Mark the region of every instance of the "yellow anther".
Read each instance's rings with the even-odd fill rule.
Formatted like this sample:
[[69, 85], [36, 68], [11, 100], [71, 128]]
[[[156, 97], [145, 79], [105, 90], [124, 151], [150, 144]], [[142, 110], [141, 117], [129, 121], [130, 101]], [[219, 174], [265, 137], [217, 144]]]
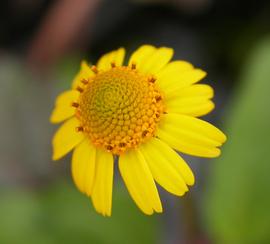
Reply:
[[126, 145], [126, 143], [122, 142], [120, 142], [119, 145], [121, 147], [125, 147]]
[[81, 126], [77, 126], [79, 127], [76, 127], [76, 131], [79, 132], [85, 131], [83, 130], [85, 129]]
[[85, 79], [82, 79], [81, 81], [84, 85], [88, 84], [89, 81]]
[[110, 145], [107, 145], [106, 148], [109, 152], [110, 151], [114, 148]]
[[75, 89], [81, 93], [84, 91], [83, 88], [82, 88], [78, 86], [78, 87]]
[[114, 62], [115, 61], [111, 62], [111, 67], [114, 68], [116, 67], [116, 63]]
[[76, 108], [80, 107], [79, 106], [79, 103], [75, 102], [72, 102], [71, 105], [72, 106]]
[[158, 102], [163, 99], [162, 98], [160, 95], [156, 95], [158, 96], [155, 96], [156, 101]]
[[146, 137], [146, 136], [148, 133], [147, 129], [146, 131], [145, 129], [142, 133], [142, 136], [145, 137]]
[[152, 76], [148, 78], [148, 81], [152, 83], [154, 83], [156, 80], [157, 79]]
[[96, 66], [94, 64], [91, 68], [92, 71], [96, 74], [98, 74], [98, 70]]

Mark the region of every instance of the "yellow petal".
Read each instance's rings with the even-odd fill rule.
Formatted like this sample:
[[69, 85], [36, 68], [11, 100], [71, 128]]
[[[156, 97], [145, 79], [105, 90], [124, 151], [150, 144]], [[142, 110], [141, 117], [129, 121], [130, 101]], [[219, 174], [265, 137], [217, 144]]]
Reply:
[[142, 144], [139, 149], [143, 154], [155, 180], [163, 187], [168, 191], [176, 195], [182, 196], [188, 189], [186, 184], [190, 185], [194, 185], [194, 176], [192, 172], [188, 166], [182, 158], [172, 149], [165, 143], [160, 140], [156, 138], [152, 138], [149, 142]]
[[75, 90], [68, 90], [70, 91], [66, 91], [60, 94], [56, 99], [55, 107], [51, 115], [50, 119], [51, 123], [58, 123], [63, 121], [69, 118], [75, 114], [75, 108], [71, 106], [71, 103], [77, 100], [79, 96], [79, 92]]
[[175, 74], [179, 75], [182, 73], [193, 69], [193, 65], [185, 61], [179, 60], [178, 61], [174, 61], [169, 63], [161, 70], [156, 74], [156, 77], [160, 80], [166, 80], [168, 76], [173, 76], [173, 74]]
[[185, 87], [187, 87], [193, 84], [198, 82], [206, 76], [206, 72], [202, 70], [198, 69], [190, 69], [192, 70], [181, 71], [167, 72], [161, 76], [157, 76], [157, 80], [156, 83], [165, 94], [169, 94], [173, 92], [178, 92]]
[[166, 93], [166, 100], [177, 97], [176, 98], [180, 97], [180, 98], [199, 97], [209, 99], [213, 98], [214, 94], [214, 91], [212, 87], [208, 85], [204, 84], [196, 84], [194, 85], [193, 85], [183, 88], [173, 91], [170, 93]]
[[85, 60], [84, 59], [81, 63], [80, 71], [77, 74], [73, 80], [72, 85], [72, 89], [74, 89], [79, 86], [81, 85], [81, 81], [84, 79], [86, 79], [86, 80], [95, 75], [94, 73], [89, 66]]
[[113, 61], [114, 62], [116, 66], [122, 66], [125, 56], [125, 49], [123, 48], [119, 48], [119, 49], [108, 53], [104, 55], [98, 60], [97, 64], [97, 68], [100, 70], [107, 70], [111, 69], [111, 65]]
[[84, 134], [81, 132], [77, 132], [75, 128], [79, 126], [79, 121], [74, 117], [65, 122], [58, 130], [55, 134], [53, 138], [52, 144], [53, 146], [53, 160], [58, 160], [69, 152], [84, 139]]
[[207, 100], [200, 98], [189, 98], [191, 99], [187, 99], [171, 100], [172, 101], [166, 103], [167, 112], [170, 113], [175, 113], [188, 115], [196, 117], [199, 117], [207, 114], [213, 110], [215, 106], [213, 102], [209, 100]]
[[119, 157], [119, 166], [120, 172], [130, 194], [137, 205], [145, 214], [151, 215], [154, 211], [158, 212], [162, 212], [162, 208], [158, 193], [153, 177], [147, 164], [141, 152], [139, 151], [128, 151]]
[[134, 51], [129, 60], [129, 65], [134, 64], [136, 64], [136, 66], [139, 70], [145, 63], [145, 60], [146, 62], [157, 49], [153, 46], [149, 45], [144, 45], [140, 47], [135, 51]]
[[209, 123], [205, 121], [192, 117], [184, 115], [170, 113], [164, 115], [157, 131], [157, 136], [163, 140], [167, 143], [172, 147], [181, 152], [192, 155], [196, 156], [207, 157], [216, 157], [220, 155], [220, 151], [217, 147], [226, 141], [226, 136], [218, 129]]
[[93, 182], [95, 174], [96, 149], [90, 142], [88, 138], [86, 138], [83, 142], [78, 145], [74, 150], [72, 158], [72, 173], [73, 179], [78, 189], [89, 196], [91, 195], [92, 191]]
[[202, 116], [208, 113], [213, 110], [215, 106], [213, 102], [208, 99], [212, 98], [214, 93], [212, 88], [208, 85], [200, 84], [198, 85], [192, 85], [188, 87], [182, 89], [177, 92], [170, 93], [165, 95], [166, 99], [166, 109], [168, 113], [175, 113], [184, 114], [197, 117]]
[[96, 210], [96, 211], [105, 216], [110, 216], [111, 214], [112, 199], [113, 177], [113, 169], [114, 163], [112, 154], [100, 149], [97, 149], [96, 154], [96, 165], [95, 178], [92, 193], [92, 198], [93, 204]]
[[146, 57], [144, 61], [143, 59], [143, 64], [138, 67], [138, 69], [142, 72], [146, 73], [155, 74], [163, 68], [171, 59], [173, 55], [173, 49], [164, 47], [163, 47], [156, 49], [147, 59]]

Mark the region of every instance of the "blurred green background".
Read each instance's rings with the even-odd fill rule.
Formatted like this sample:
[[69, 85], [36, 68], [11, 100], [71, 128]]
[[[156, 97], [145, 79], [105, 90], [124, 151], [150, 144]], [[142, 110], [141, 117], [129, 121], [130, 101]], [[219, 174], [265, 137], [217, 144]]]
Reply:
[[[248, 244], [270, 244], [270, 158], [268, 154], [270, 146], [270, 5], [269, 1], [197, 0], [105, 0], [79, 1], [61, 0], [56, 1], [42, 0], [8, 0], [0, 2], [0, 131], [0, 244], [42, 243], [46, 244], [79, 243], [135, 243]], [[70, 156], [58, 162], [51, 162], [51, 139], [56, 127], [49, 124], [49, 117], [57, 92], [67, 89], [79, 66], [80, 60], [84, 58], [94, 63], [101, 54], [121, 46], [126, 47], [129, 53], [143, 43], [170, 46], [175, 49], [175, 59], [184, 59], [207, 71], [209, 76], [203, 81], [214, 86], [216, 110], [204, 118], [218, 126], [227, 134], [228, 140], [223, 148], [221, 157], [215, 160], [201, 159], [185, 156], [196, 175], [197, 183], [185, 197], [177, 198], [160, 189], [165, 213], [149, 217], [142, 214], [131, 200], [117, 172], [115, 177], [113, 199], [113, 213], [111, 218], [100, 217], [94, 210], [90, 201], [76, 190], [70, 175]]]

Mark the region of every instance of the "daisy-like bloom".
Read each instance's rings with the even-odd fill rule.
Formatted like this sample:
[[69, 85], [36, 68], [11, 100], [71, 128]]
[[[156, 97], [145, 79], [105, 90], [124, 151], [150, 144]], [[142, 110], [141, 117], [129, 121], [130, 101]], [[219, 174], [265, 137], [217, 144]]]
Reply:
[[51, 123], [57, 123], [64, 122], [55, 134], [53, 140], [53, 160], [59, 159], [74, 149], [72, 159], [72, 176], [78, 189], [92, 199], [95, 210], [105, 216], [111, 216], [114, 163], [117, 163], [122, 177], [131, 196], [139, 208], [146, 214], [150, 215], [156, 212], [162, 212], [162, 206], [157, 189], [156, 182], [169, 192], [178, 196], [183, 196], [188, 190], [188, 186], [194, 185], [194, 176], [191, 170], [184, 160], [176, 151], [195, 156], [212, 158], [220, 155], [220, 147], [227, 137], [218, 129], [209, 123], [197, 118], [210, 112], [214, 107], [212, 100], [213, 90], [210, 86], [203, 84], [196, 84], [207, 74], [203, 71], [195, 68], [189, 63], [184, 61], [170, 61], [173, 55], [173, 49], [165, 47], [158, 48], [148, 45], [143, 45], [132, 54], [127, 64], [124, 64], [125, 50], [121, 48], [104, 55], [98, 61], [96, 66], [90, 66], [83, 61], [79, 72], [72, 83], [72, 88], [58, 96], [51, 117]]

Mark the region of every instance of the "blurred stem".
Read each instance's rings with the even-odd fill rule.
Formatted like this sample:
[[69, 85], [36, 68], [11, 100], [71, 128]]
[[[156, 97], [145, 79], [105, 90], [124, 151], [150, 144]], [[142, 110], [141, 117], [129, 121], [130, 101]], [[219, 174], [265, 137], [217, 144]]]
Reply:
[[202, 236], [202, 235], [198, 219], [198, 216], [196, 206], [194, 202], [194, 200], [191, 194], [190, 193], [185, 195], [182, 199], [182, 205], [184, 233], [184, 237], [185, 241], [184, 243], [191, 244], [207, 243]]
[[57, 1], [53, 1], [50, 8], [43, 19], [39, 28], [33, 38], [30, 45], [27, 56], [27, 61], [29, 65], [33, 70], [44, 71], [49, 68], [68, 53], [74, 51], [78, 51], [83, 46], [87, 45], [90, 38], [89, 34], [94, 22], [94, 19], [97, 13], [97, 9], [101, 3], [101, 0], [79, 0], [75, 1], [69, 0], [59, 0]]

